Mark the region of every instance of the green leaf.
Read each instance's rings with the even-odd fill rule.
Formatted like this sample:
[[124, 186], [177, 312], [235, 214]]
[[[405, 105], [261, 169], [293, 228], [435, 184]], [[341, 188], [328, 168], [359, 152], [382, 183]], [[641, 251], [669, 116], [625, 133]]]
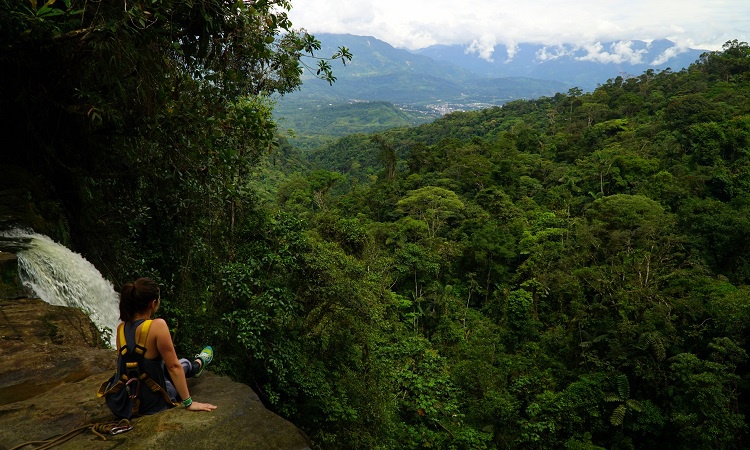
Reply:
[[630, 389], [628, 380], [626, 375], [619, 375], [617, 379], [617, 385], [619, 394], [621, 399], [630, 399]]
[[641, 412], [643, 411], [643, 407], [641, 403], [637, 400], [630, 399], [626, 401], [626, 403], [627, 407], [636, 412]]
[[610, 423], [615, 426], [619, 426], [623, 424], [624, 419], [626, 412], [626, 408], [625, 404], [621, 404], [614, 410], [612, 415], [610, 419]]
[[48, 1], [48, 3], [38, 10], [36, 14], [39, 17], [51, 17], [61, 15], [65, 14], [64, 13], [64, 11], [55, 8], [51, 8], [47, 5], [51, 4]]

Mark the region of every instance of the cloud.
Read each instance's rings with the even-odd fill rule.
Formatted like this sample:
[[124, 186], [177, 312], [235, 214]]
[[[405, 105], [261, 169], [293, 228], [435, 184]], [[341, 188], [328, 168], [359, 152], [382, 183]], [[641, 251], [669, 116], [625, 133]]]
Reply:
[[583, 61], [589, 61], [603, 63], [613, 63], [618, 64], [622, 63], [639, 64], [643, 63], [643, 55], [648, 51], [645, 49], [636, 50], [632, 48], [633, 41], [619, 41], [610, 45], [609, 51], [603, 51], [603, 45], [599, 42], [592, 44], [584, 45], [583, 49], [588, 53], [584, 56], [576, 57], [576, 60]]
[[295, 28], [304, 28], [312, 32], [349, 33], [353, 31], [372, 27], [377, 18], [375, 10], [370, 2], [338, 0], [329, 0], [325, 6], [318, 5], [319, 0], [301, 0], [293, 2], [293, 8], [288, 14]]
[[672, 58], [682, 53], [686, 52], [690, 48], [687, 46], [683, 46], [677, 45], [667, 49], [648, 64], [652, 65], [657, 66], [665, 63]]
[[494, 37], [495, 36], [486, 35], [479, 39], [474, 39], [465, 50], [465, 54], [477, 54], [481, 58], [489, 62], [495, 61], [492, 57], [497, 44]]
[[518, 52], [519, 48], [517, 44], [511, 41], [506, 43], [506, 49], [508, 57], [506, 61], [507, 62], [508, 62], [512, 61], [515, 56]]
[[[583, 46], [598, 42], [667, 39], [682, 44], [691, 42], [703, 49], [716, 50], [728, 39], [750, 40], [750, 3], [746, 0], [681, 0], [678, 5], [675, 0], [629, 0], [626, 5], [622, 0], [579, 0], [573, 3], [556, 0], [465, 0], [459, 4], [445, 0], [292, 0], [293, 7], [289, 14], [295, 26], [305, 28], [312, 32], [349, 33], [359, 35], [370, 35], [401, 48], [416, 49], [435, 44], [470, 45], [471, 51], [488, 60], [496, 58], [494, 47], [500, 43], [513, 50], [518, 42], [553, 46], [563, 44]], [[639, 54], [626, 46], [622, 48], [608, 49], [591, 48], [587, 56], [593, 60], [627, 61], [637, 59]], [[545, 55], [552, 58], [554, 50]], [[508, 55], [511, 60], [514, 56], [512, 50]]]
[[482, 45], [479, 41], [475, 39], [469, 44], [464, 53], [467, 54], [477, 54], [481, 58], [489, 62], [493, 62], [492, 54], [494, 53], [494, 46], [488, 47]]
[[545, 46], [536, 52], [535, 59], [542, 62], [555, 60], [556, 59], [567, 56], [572, 56], [574, 53], [574, 51], [560, 44], [553, 46]]

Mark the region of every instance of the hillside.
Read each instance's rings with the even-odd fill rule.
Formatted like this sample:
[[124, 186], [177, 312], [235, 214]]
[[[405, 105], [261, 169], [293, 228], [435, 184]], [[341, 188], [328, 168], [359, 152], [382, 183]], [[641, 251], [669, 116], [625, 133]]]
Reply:
[[314, 149], [331, 142], [342, 136], [351, 134], [379, 132], [394, 128], [414, 126], [434, 120], [440, 115], [433, 111], [411, 107], [398, 107], [391, 103], [380, 101], [359, 101], [327, 103], [319, 99], [306, 99], [299, 99], [280, 102], [275, 109], [274, 114], [283, 133], [290, 133], [285, 137], [295, 148], [306, 150]]
[[377, 358], [394, 362], [395, 395], [394, 442], [411, 442], [407, 447], [472, 448], [701, 449], [746, 448], [750, 437], [750, 367], [748, 363], [750, 295], [750, 110], [750, 46], [734, 41], [680, 72], [645, 73], [636, 78], [614, 78], [588, 94], [574, 92], [477, 111], [453, 113], [428, 124], [371, 135], [352, 135], [310, 155], [313, 160], [327, 169], [296, 175], [278, 190], [283, 209], [302, 219], [315, 237], [340, 250], [384, 301], [352, 305], [352, 313], [365, 306], [373, 315], [382, 305], [389, 323], [382, 328], [362, 317], [358, 325], [381, 337], [385, 349]]

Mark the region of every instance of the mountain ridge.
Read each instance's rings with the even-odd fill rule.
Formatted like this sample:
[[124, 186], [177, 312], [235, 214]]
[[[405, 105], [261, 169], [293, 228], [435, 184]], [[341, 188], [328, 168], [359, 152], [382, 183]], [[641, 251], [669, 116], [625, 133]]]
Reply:
[[[353, 132], [381, 132], [385, 126], [412, 126], [432, 120], [446, 113], [458, 110], [468, 110], [501, 105], [509, 101], [549, 96], [569, 88], [566, 84], [545, 80], [537, 80], [526, 77], [514, 77], [494, 78], [476, 75], [467, 69], [402, 49], [396, 48], [385, 42], [370, 36], [324, 34], [317, 36], [322, 45], [317, 55], [333, 55], [341, 45], [347, 47], [355, 57], [344, 66], [333, 66], [337, 81], [332, 85], [316, 77], [313, 69], [306, 70], [303, 76], [304, 84], [300, 90], [280, 97], [276, 100], [275, 115], [282, 128], [294, 128], [295, 133], [302, 136], [319, 135], [335, 128], [336, 110], [343, 114], [357, 113], [357, 124], [366, 124]], [[393, 104], [392, 108], [404, 112], [402, 120], [393, 120], [397, 115], [382, 102]], [[301, 140], [292, 136], [289, 141], [299, 144]], [[341, 136], [348, 133], [333, 132], [333, 136]], [[325, 120], [321, 120], [320, 111], [324, 111]], [[383, 121], [384, 113], [391, 117]]]
[[[347, 47], [355, 57], [344, 66], [336, 64], [333, 68], [337, 80], [332, 86], [315, 76], [314, 68], [304, 72], [302, 89], [277, 99], [275, 114], [282, 128], [293, 128], [297, 136], [289, 139], [295, 145], [306, 142], [305, 147], [313, 147], [326, 136], [338, 137], [347, 134], [345, 122], [353, 123], [350, 132], [379, 132], [389, 127], [412, 126], [432, 120], [449, 112], [483, 109], [521, 99], [533, 99], [567, 92], [574, 87], [588, 92], [610, 79], [640, 75], [649, 69], [659, 71], [666, 69], [679, 70], [698, 60], [704, 50], [684, 49], [667, 40], [645, 41], [618, 41], [580, 46], [569, 44], [554, 46], [535, 44], [519, 44], [510, 51], [514, 57], [508, 61], [499, 57], [510, 50], [502, 45], [493, 49], [494, 60], [483, 59], [470, 51], [470, 45], [434, 46], [414, 51], [394, 47], [386, 42], [371, 36], [321, 33], [315, 36], [322, 44], [317, 56], [332, 55], [342, 46]], [[650, 63], [663, 58], [661, 64]]]
[[594, 42], [585, 45], [567, 44], [551, 45], [523, 43], [510, 48], [504, 45], [495, 46], [492, 50], [491, 58], [483, 58], [469, 45], [436, 45], [413, 51], [417, 54], [428, 56], [437, 61], [447, 62], [470, 71], [476, 75], [496, 77], [519, 76], [543, 79], [550, 79], [572, 85], [588, 91], [616, 76], [637, 76], [649, 69], [660, 71], [668, 68], [679, 70], [696, 61], [706, 50], [681, 47], [666, 38], [648, 42], [639, 40], [600, 42]]
[[[341, 46], [347, 47], [355, 57], [347, 65], [334, 67], [337, 79], [333, 86], [317, 78], [312, 70], [303, 73], [304, 83], [300, 91], [289, 94], [282, 99], [282, 103], [290, 99], [320, 99], [324, 101], [384, 101], [402, 105], [419, 105], [426, 107], [436, 103], [462, 102], [466, 90], [479, 83], [489, 99], [487, 107], [513, 100], [551, 95], [577, 87], [587, 92], [617, 76], [637, 76], [648, 70], [662, 71], [666, 69], [679, 70], [696, 61], [705, 50], [683, 48], [671, 41], [662, 39], [649, 42], [637, 40], [627, 41], [597, 42], [585, 45], [566, 44], [554, 45], [532, 44], [519, 44], [510, 49], [503, 45], [494, 46], [492, 54], [496, 57], [483, 59], [468, 45], [436, 45], [413, 51], [394, 47], [386, 42], [371, 36], [323, 33], [316, 35], [322, 45], [319, 55], [333, 54]], [[504, 54], [513, 56], [506, 59], [498, 57]]]

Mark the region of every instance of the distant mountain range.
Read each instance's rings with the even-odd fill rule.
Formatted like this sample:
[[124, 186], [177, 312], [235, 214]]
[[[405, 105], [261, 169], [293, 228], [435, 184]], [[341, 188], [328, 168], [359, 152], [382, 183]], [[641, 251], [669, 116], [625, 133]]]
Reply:
[[658, 72], [668, 68], [677, 71], [695, 62], [706, 50], [683, 48], [668, 40], [656, 40], [649, 43], [636, 40], [598, 43], [582, 46], [568, 44], [552, 46], [533, 44], [521, 44], [509, 50], [506, 46], [496, 46], [488, 59], [483, 58], [469, 46], [454, 45], [450, 46], [438, 45], [416, 51], [417, 54], [429, 57], [436, 61], [465, 69], [477, 76], [496, 78], [501, 77], [524, 77], [556, 81], [588, 91], [612, 78], [637, 76], [650, 69]]
[[[705, 50], [679, 48], [667, 39], [648, 43], [641, 41], [625, 41], [578, 46], [570, 45], [550, 46], [522, 44], [510, 49], [499, 45], [483, 58], [469, 45], [433, 46], [413, 52], [396, 48], [373, 37], [338, 34], [316, 34], [323, 46], [316, 56], [330, 56], [341, 46], [347, 47], [355, 57], [345, 67], [336, 62], [334, 72], [337, 79], [333, 86], [317, 78], [308, 70], [303, 76], [304, 84], [301, 90], [282, 97], [277, 102], [276, 113], [282, 127], [289, 127], [303, 135], [322, 135], [333, 128], [326, 125], [340, 114], [357, 114], [357, 132], [376, 132], [385, 127], [416, 125], [451, 111], [478, 109], [506, 103], [514, 100], [552, 96], [576, 87], [588, 92], [612, 78], [639, 75], [649, 69], [660, 71], [667, 68], [677, 71], [696, 61]], [[389, 120], [383, 121], [384, 107], [383, 102], [391, 103], [404, 114], [388, 112]], [[340, 135], [346, 127], [337, 126], [335, 135]]]
[[324, 45], [317, 55], [330, 56], [342, 45], [350, 49], [355, 58], [345, 66], [334, 64], [334, 74], [338, 78], [332, 87], [307, 72], [304, 76], [304, 85], [301, 91], [286, 96], [283, 101], [314, 100], [333, 103], [344, 101], [386, 101], [416, 109], [435, 110], [473, 109], [494, 105], [521, 98], [533, 98], [565, 91], [569, 88], [565, 83], [519, 76], [496, 76], [478, 75], [469, 69], [424, 55], [397, 48], [373, 37], [333, 34], [315, 35]]
[[512, 58], [508, 57], [508, 48], [502, 45], [495, 47], [490, 60], [481, 58], [469, 45], [436, 45], [413, 52], [396, 48], [373, 37], [338, 34], [319, 34], [315, 36], [324, 44], [318, 56], [330, 56], [340, 46], [348, 46], [355, 58], [346, 66], [334, 66], [337, 83], [331, 86], [306, 72], [303, 90], [288, 96], [292, 98], [315, 98], [324, 101], [386, 101], [398, 104], [420, 106], [457, 103], [469, 107], [474, 103], [487, 105], [500, 104], [517, 98], [535, 98], [578, 87], [585, 91], [591, 91], [598, 85], [618, 76], [637, 76], [649, 69], [660, 71], [667, 68], [677, 71], [696, 61], [705, 50], [679, 48], [669, 40], [659, 40], [648, 43], [641, 41], [624, 41], [593, 44], [589, 46], [521, 44], [511, 50]]

